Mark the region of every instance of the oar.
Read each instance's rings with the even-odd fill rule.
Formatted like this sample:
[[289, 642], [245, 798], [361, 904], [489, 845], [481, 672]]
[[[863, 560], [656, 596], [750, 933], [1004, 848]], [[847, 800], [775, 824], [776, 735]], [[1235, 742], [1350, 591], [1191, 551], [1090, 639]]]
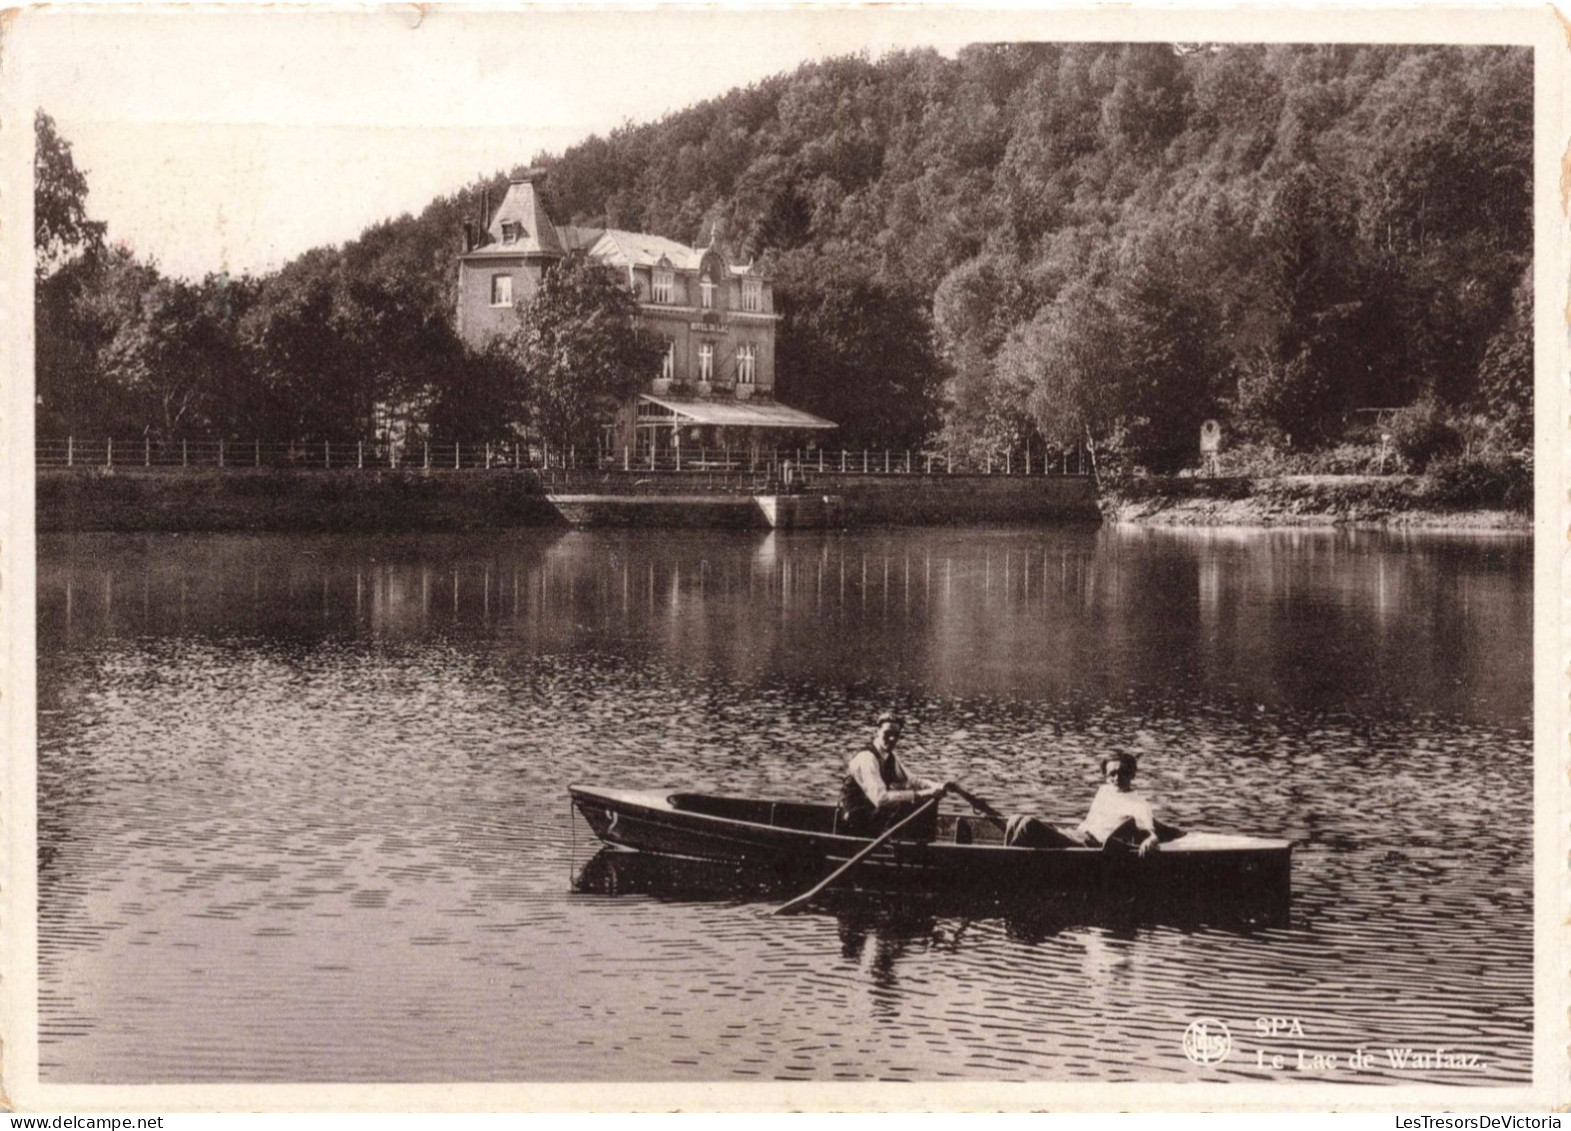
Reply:
[[1004, 815], [984, 800], [978, 797], [956, 784], [951, 783], [947, 790], [970, 804], [977, 811], [986, 816], [999, 819], [1004, 819]]
[[923, 802], [904, 818], [892, 826], [814, 887], [776, 908], [772, 913], [776, 915], [794, 912], [889, 840], [893, 835], [937, 804], [943, 795], [942, 791]]

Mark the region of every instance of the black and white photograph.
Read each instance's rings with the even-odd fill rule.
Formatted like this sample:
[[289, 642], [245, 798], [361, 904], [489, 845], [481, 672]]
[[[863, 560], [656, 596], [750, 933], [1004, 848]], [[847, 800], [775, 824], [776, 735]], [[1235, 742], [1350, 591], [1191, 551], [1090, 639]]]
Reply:
[[11, 241], [1, 553], [7, 648], [5, 1095], [16, 1111], [415, 1108], [1550, 1110], [1566, 1096], [1565, 39], [1549, 9], [1071, 15], [951, 8], [40, 8], [11, 14], [0, 74]]

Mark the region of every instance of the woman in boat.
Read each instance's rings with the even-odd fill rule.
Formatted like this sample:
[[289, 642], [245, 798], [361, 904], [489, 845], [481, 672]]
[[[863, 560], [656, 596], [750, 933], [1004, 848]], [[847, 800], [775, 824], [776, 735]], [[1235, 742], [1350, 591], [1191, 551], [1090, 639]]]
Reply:
[[[878, 716], [872, 741], [851, 759], [842, 785], [835, 830], [843, 835], [874, 837], [905, 818], [922, 802], [943, 792], [944, 784], [911, 775], [894, 751], [903, 733], [902, 719], [892, 711], [884, 711]], [[930, 820], [913, 822], [911, 829], [913, 838], [931, 838], [936, 831], [937, 805], [929, 809]]]
[[1035, 818], [1013, 817], [1006, 825], [1006, 844], [1024, 847], [1103, 847], [1112, 844], [1134, 847], [1142, 858], [1159, 849], [1161, 842], [1181, 835], [1180, 831], [1157, 820], [1148, 800], [1132, 788], [1139, 761], [1131, 753], [1121, 753], [1103, 758], [1101, 765], [1103, 783], [1098, 790], [1085, 819], [1074, 829], [1059, 829]]

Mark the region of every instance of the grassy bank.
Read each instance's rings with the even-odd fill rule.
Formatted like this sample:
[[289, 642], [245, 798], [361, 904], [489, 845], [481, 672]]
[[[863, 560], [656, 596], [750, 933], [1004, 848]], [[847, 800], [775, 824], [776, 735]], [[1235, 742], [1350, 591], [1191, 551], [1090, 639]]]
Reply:
[[1292, 475], [1271, 477], [1189, 478], [1135, 478], [1105, 485], [1098, 502], [1107, 521], [1167, 525], [1376, 525], [1413, 528], [1532, 530], [1530, 512], [1480, 505], [1460, 505], [1447, 495], [1445, 485], [1423, 476]]

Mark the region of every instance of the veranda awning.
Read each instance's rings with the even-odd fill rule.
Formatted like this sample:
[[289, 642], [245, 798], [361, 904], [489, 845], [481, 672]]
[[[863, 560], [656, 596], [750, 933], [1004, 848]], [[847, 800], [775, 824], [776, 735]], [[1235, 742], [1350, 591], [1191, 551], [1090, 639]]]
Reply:
[[[839, 426], [825, 419], [775, 402], [733, 401], [722, 402], [689, 400], [642, 394], [641, 401], [667, 410], [675, 420], [688, 424], [746, 428], [805, 429], [833, 429]], [[652, 422], [650, 416], [640, 412], [640, 423]]]

